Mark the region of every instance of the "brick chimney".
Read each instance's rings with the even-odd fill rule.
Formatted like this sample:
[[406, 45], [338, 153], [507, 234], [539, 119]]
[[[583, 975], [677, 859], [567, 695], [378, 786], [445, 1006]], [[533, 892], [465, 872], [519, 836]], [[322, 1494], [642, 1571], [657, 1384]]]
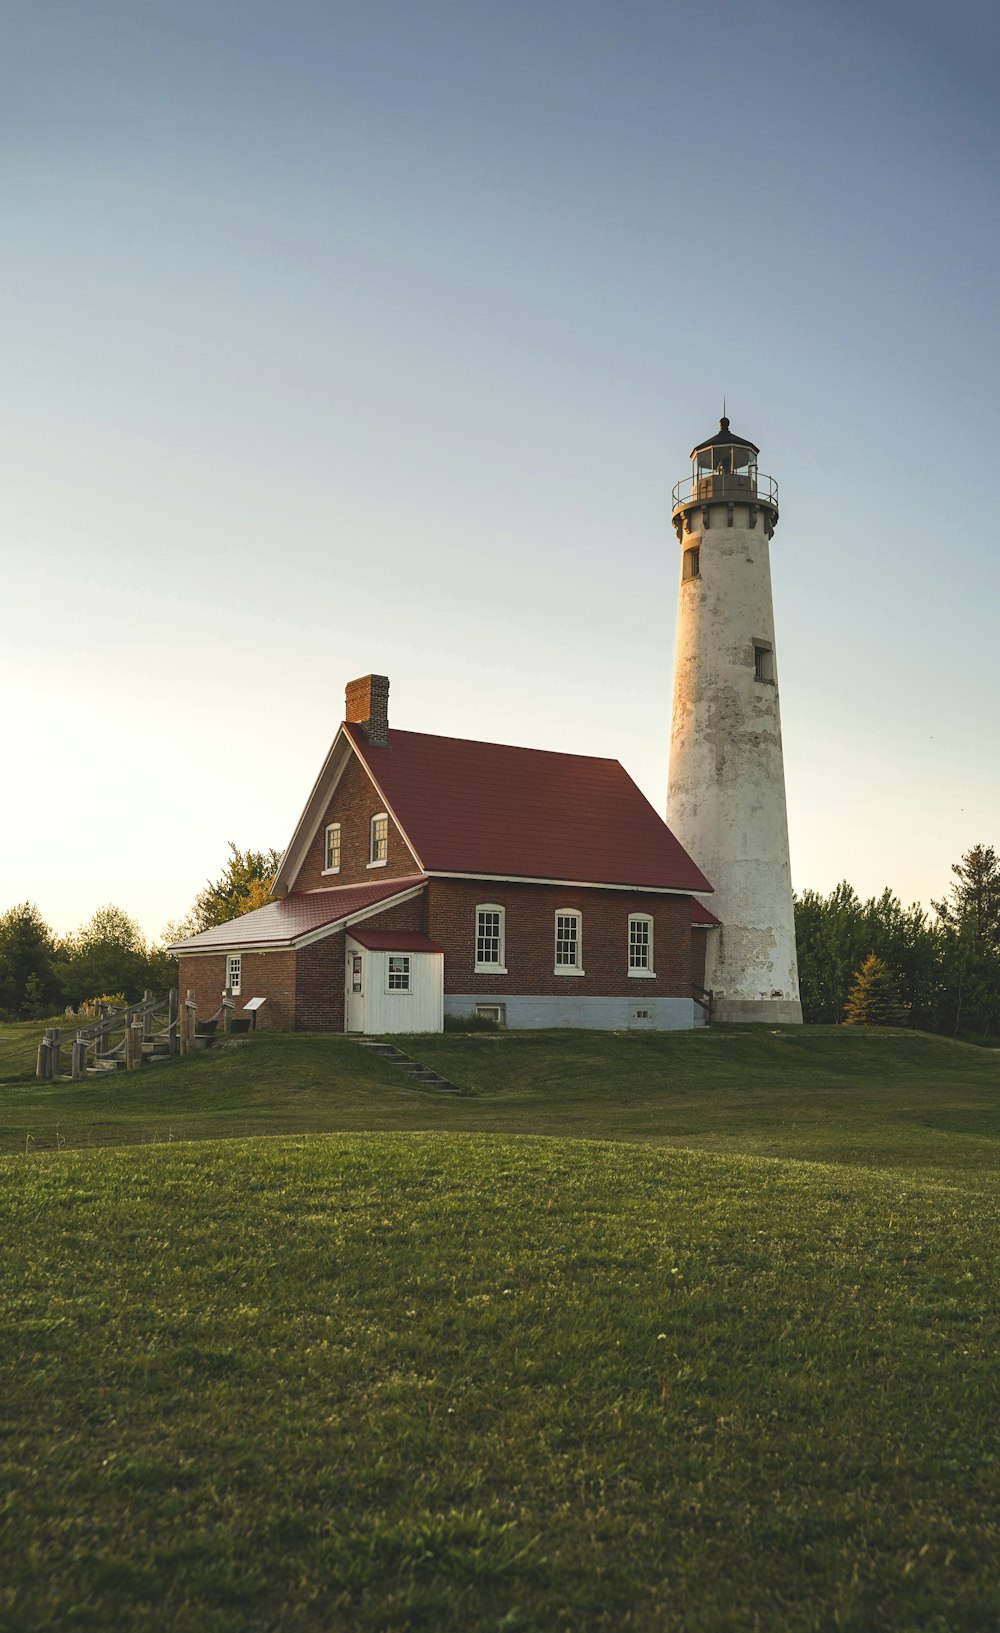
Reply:
[[388, 746], [388, 708], [389, 678], [378, 675], [369, 675], [350, 682], [346, 685], [345, 704], [345, 722], [359, 724], [371, 745], [378, 746]]

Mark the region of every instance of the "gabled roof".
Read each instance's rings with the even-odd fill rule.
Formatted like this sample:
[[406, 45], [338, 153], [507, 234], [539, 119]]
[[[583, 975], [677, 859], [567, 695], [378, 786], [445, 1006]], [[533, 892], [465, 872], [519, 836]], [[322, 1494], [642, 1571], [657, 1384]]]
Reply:
[[618, 761], [390, 729], [387, 747], [371, 746], [359, 726], [348, 724], [341, 729], [367, 768], [425, 874], [478, 875], [679, 891], [711, 891], [712, 887]]
[[422, 887], [425, 881], [421, 874], [325, 890], [307, 891], [274, 901], [261, 908], [221, 925], [213, 927], [167, 949], [170, 953], [183, 954], [260, 948], [275, 949], [296, 947], [311, 939], [319, 939], [356, 915]]

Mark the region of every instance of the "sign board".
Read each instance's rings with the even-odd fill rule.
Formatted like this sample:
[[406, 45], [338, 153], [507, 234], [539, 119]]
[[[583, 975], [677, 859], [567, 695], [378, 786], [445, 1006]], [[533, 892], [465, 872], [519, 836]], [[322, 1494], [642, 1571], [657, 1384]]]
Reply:
[[253, 997], [244, 1005], [244, 1013], [249, 1012], [257, 1012], [266, 1001], [266, 997]]

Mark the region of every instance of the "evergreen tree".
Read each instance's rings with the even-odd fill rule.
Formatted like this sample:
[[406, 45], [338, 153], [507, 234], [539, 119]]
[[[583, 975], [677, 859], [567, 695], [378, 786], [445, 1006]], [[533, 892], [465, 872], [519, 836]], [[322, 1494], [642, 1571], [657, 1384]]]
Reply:
[[0, 916], [0, 1009], [12, 1017], [28, 1018], [53, 1012], [62, 1002], [61, 988], [53, 966], [56, 950], [52, 932], [33, 903], [24, 902], [9, 909]]
[[873, 952], [866, 957], [856, 975], [845, 1005], [845, 1025], [897, 1026], [904, 1024], [907, 1016], [907, 1009], [901, 998], [895, 977], [885, 962]]
[[1000, 1020], [1000, 860], [992, 847], [976, 845], [951, 867], [954, 881], [945, 900], [932, 903], [941, 925], [943, 958], [947, 976], [947, 989], [940, 1023], [957, 1034], [960, 1030], [981, 1031], [985, 1036]]

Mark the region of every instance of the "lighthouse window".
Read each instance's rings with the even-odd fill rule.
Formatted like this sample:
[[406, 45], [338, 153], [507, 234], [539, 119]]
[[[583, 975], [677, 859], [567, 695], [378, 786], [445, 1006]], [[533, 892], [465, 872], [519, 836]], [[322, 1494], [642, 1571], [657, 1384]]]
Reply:
[[754, 657], [755, 679], [764, 682], [774, 682], [773, 654], [772, 646], [754, 642]]
[[686, 580], [700, 576], [700, 547], [696, 547], [685, 550], [683, 556], [683, 579]]

